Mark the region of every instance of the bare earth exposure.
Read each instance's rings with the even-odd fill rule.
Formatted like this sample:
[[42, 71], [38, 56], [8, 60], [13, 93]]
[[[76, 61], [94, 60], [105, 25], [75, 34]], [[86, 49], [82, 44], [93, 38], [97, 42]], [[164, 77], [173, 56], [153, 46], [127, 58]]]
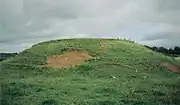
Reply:
[[180, 72], [180, 66], [177, 66], [166, 62], [162, 62], [164, 63], [161, 63], [161, 67], [162, 66], [168, 69], [169, 70], [177, 72]]
[[83, 63], [87, 60], [91, 58], [90, 54], [89, 56], [87, 52], [83, 51], [73, 51], [71, 52], [66, 52], [61, 55], [55, 56], [49, 56], [47, 61], [47, 65], [46, 65], [47, 67], [58, 68], [68, 68], [73, 67], [77, 65], [79, 65]]

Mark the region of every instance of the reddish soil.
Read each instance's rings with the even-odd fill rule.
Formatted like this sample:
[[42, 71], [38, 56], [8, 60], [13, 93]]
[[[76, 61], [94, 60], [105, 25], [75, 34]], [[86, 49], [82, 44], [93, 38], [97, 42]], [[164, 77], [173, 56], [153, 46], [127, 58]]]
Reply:
[[161, 63], [161, 66], [165, 67], [170, 70], [172, 71], [179, 72], [180, 72], [180, 66], [177, 66], [166, 62], [162, 62], [164, 63]]
[[46, 67], [47, 65], [47, 67], [58, 68], [68, 68], [73, 67], [77, 65], [79, 65], [83, 63], [87, 60], [91, 58], [90, 54], [89, 56], [87, 52], [79, 51], [73, 51], [71, 52], [66, 52], [61, 55], [55, 56], [49, 56], [48, 59]]

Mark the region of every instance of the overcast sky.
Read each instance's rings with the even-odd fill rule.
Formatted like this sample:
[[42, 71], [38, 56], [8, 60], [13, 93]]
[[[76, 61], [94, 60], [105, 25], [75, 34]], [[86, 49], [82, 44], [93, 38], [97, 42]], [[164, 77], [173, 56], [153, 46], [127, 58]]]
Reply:
[[36, 43], [48, 40], [55, 39], [67, 38], [82, 37], [97, 37], [128, 38], [134, 40], [139, 43], [151, 45], [163, 46], [168, 47], [172, 47], [176, 45], [180, 45], [180, 0], [0, 0], [0, 52], [18, 52], [30, 47], [32, 45]]

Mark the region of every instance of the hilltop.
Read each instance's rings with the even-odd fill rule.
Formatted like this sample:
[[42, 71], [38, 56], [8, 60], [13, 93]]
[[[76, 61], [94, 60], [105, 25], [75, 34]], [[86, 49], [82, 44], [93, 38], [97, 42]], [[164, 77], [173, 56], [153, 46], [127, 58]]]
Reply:
[[139, 44], [130, 41], [114, 39], [66, 39], [62, 40], [58, 40], [48, 41], [37, 44], [13, 57], [4, 61], [0, 64], [1, 90], [1, 101], [2, 105], [180, 105], [180, 98], [179, 96], [180, 92], [179, 88], [180, 76], [178, 72], [180, 69], [178, 65], [180, 65], [180, 61], [151, 50]]

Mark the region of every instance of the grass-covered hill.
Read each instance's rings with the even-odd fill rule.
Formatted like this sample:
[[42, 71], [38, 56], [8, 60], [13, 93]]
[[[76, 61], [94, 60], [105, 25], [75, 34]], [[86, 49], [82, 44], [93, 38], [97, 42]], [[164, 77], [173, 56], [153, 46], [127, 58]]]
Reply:
[[[16, 56], [7, 60], [3, 61], [0, 65], [1, 105], [180, 105], [180, 74], [176, 72], [173, 72], [160, 65], [165, 62], [174, 65], [180, 65], [180, 61], [152, 51], [144, 46], [129, 41], [108, 39], [66, 39], [64, 40], [58, 40], [45, 42], [35, 45], [31, 48], [20, 53]], [[81, 65], [70, 68], [54, 68], [44, 66], [48, 63], [48, 57], [53, 56], [57, 56], [66, 52], [72, 51], [86, 51], [92, 58], [81, 64]]]

